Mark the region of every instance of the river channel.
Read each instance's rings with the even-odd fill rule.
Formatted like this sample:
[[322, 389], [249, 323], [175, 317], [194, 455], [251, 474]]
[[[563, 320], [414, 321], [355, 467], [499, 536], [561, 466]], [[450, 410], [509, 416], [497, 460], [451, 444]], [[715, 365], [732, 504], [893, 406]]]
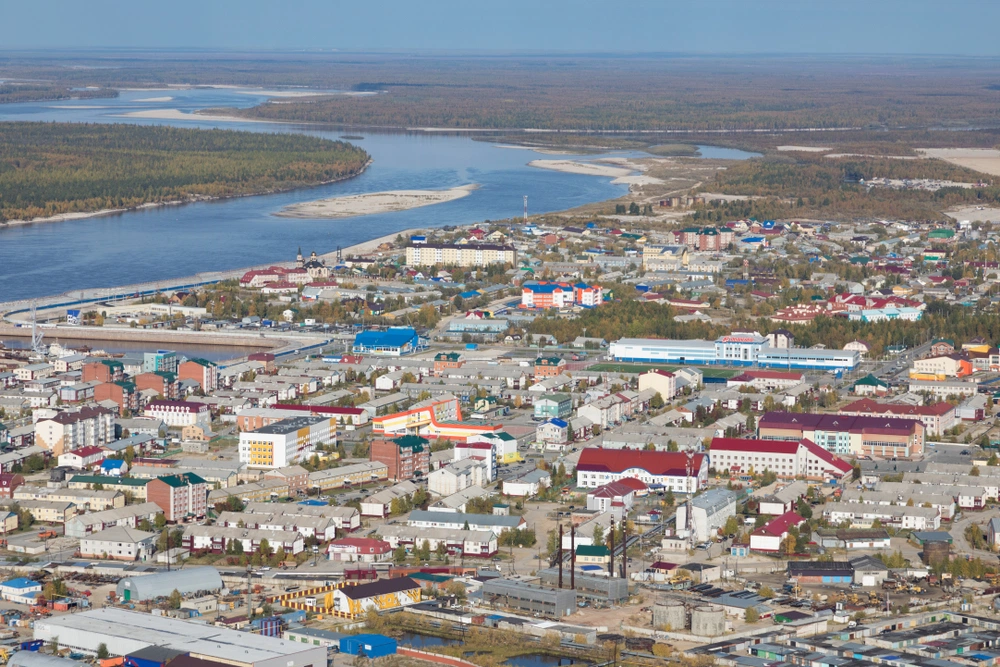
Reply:
[[[529, 161], [554, 157], [531, 150], [513, 149], [450, 134], [378, 133], [306, 125], [209, 121], [198, 118], [162, 120], [123, 116], [128, 112], [155, 109], [177, 109], [187, 114], [204, 108], [253, 106], [267, 99], [258, 90], [200, 89], [123, 91], [118, 99], [0, 105], [0, 120], [166, 124], [183, 127], [214, 127], [269, 132], [295, 132], [336, 139], [345, 134], [364, 136], [352, 141], [370, 153], [374, 162], [362, 175], [345, 181], [292, 192], [147, 209], [78, 220], [0, 227], [0, 302], [46, 296], [84, 288], [101, 288], [185, 277], [204, 271], [224, 270], [294, 259], [297, 249], [322, 253], [410, 228], [466, 224], [521, 215], [524, 194], [529, 197], [529, 213], [557, 211], [626, 194], [628, 188], [605, 177], [563, 173], [526, 166]], [[442, 189], [474, 183], [480, 186], [467, 197], [431, 207], [338, 220], [277, 218], [272, 214], [287, 205], [326, 197], [405, 189]], [[752, 154], [707, 146], [701, 152], [703, 157], [743, 159]], [[595, 156], [558, 155], [558, 159], [635, 156], [643, 153], [617, 151]]]

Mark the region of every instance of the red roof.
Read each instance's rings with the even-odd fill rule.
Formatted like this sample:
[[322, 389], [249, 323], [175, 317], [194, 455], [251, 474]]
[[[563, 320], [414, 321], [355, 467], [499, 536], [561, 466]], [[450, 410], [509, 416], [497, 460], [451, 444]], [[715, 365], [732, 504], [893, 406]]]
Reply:
[[639, 479], [633, 478], [627, 477], [629, 478], [622, 478], [618, 483], [629, 487], [634, 491], [643, 491], [648, 488], [646, 484]]
[[763, 440], [730, 438], [713, 438], [710, 447], [710, 451], [726, 451], [783, 454], [793, 455], [800, 446], [804, 447], [812, 454], [843, 473], [851, 472], [852, 468], [849, 463], [831, 453], [807, 439], [796, 441]]
[[780, 537], [786, 534], [790, 527], [799, 525], [806, 520], [794, 511], [789, 511], [770, 521], [752, 533], [755, 534], [762, 534]]
[[101, 447], [93, 446], [86, 446], [67, 452], [70, 454], [85, 458], [101, 454], [105, 451]]
[[[599, 447], [583, 449], [577, 467], [578, 471], [621, 473], [631, 469], [641, 469], [652, 475], [687, 476], [687, 457], [685, 453], [638, 450], [606, 450]], [[705, 454], [693, 454], [692, 464], [696, 472], [701, 469]]]
[[659, 369], [651, 369], [645, 374], [651, 374], [649, 373], [660, 375], [666, 377], [676, 377], [673, 373]]
[[774, 371], [745, 371], [740, 377], [748, 377], [754, 379], [768, 379], [791, 380], [801, 380], [803, 376], [802, 373]]
[[333, 406], [304, 405], [292, 404], [277, 404], [273, 406], [275, 409], [290, 410], [296, 410], [310, 413], [314, 415], [358, 415], [366, 412], [361, 408]]
[[612, 498], [623, 497], [634, 492], [633, 488], [622, 481], [613, 481], [588, 493], [588, 495], [597, 498]]
[[917, 406], [894, 404], [879, 403], [871, 399], [866, 398], [851, 403], [840, 410], [842, 414], [853, 413], [880, 414], [925, 416], [942, 416], [953, 410], [954, 406], [945, 402], [941, 402], [927, 406]]
[[371, 538], [350, 537], [347, 537], [331, 541], [330, 547], [353, 547], [358, 553], [367, 554], [383, 554], [391, 551], [391, 547], [388, 542]]
[[814, 455], [845, 473], [853, 471], [851, 465], [839, 457], [831, 453], [808, 439], [802, 439], [801, 444]]

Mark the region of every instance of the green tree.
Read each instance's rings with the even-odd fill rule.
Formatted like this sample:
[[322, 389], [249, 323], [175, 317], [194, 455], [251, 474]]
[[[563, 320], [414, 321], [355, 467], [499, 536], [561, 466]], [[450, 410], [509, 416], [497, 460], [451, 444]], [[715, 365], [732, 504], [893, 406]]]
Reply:
[[970, 476], [972, 476], [976, 477], [980, 476], [980, 470], [978, 466], [973, 466], [970, 471]]
[[592, 537], [594, 545], [599, 545], [604, 543], [605, 536], [605, 532], [604, 527], [599, 524], [595, 524], [593, 532]]
[[262, 558], [269, 558], [272, 554], [272, 549], [267, 539], [263, 537], [260, 541], [258, 548], [258, 552]]
[[182, 602], [182, 596], [178, 589], [174, 589], [169, 596], [168, 601], [169, 605], [171, 609], [180, 609]]
[[407, 556], [405, 547], [401, 544], [396, 547], [393, 553], [393, 561], [397, 564], [401, 564], [405, 561]]
[[650, 400], [650, 407], [655, 410], [658, 410], [664, 407], [665, 403], [664, 400], [658, 391]]
[[157, 530], [162, 530], [166, 525], [166, 519], [163, 513], [158, 513], [154, 518], [154, 525]]
[[747, 432], [752, 434], [756, 432], [756, 423], [754, 415], [752, 413], [747, 416], [745, 424], [745, 428]]
[[111, 657], [106, 643], [102, 642], [98, 645], [96, 657], [100, 660], [104, 660]]
[[754, 624], [758, 622], [760, 618], [759, 613], [755, 607], [748, 607], [745, 611], [745, 622], [749, 624]]

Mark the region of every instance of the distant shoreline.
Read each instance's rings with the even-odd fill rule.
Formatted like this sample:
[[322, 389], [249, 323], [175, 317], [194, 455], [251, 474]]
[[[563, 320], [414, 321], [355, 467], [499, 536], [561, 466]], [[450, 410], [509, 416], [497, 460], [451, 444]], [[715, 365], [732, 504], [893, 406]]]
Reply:
[[444, 203], [463, 198], [479, 187], [471, 184], [443, 190], [395, 190], [342, 196], [292, 204], [273, 214], [278, 217], [314, 219], [338, 219], [401, 211]]

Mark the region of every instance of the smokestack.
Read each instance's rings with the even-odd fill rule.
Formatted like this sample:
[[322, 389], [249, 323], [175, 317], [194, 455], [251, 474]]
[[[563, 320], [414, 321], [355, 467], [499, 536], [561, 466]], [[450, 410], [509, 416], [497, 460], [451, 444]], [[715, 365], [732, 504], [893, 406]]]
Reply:
[[614, 554], [615, 548], [615, 523], [612, 517], [610, 527], [610, 559], [608, 569], [610, 578], [614, 578], [615, 562]]
[[558, 567], [558, 588], [562, 590], [563, 584], [563, 553], [562, 549], [563, 531], [563, 527], [561, 523], [559, 526], [559, 540], [557, 553]]
[[571, 570], [570, 574], [571, 580], [571, 589], [575, 591], [575, 562], [576, 558], [575, 553], [575, 523], [571, 528]]
[[622, 524], [622, 529], [623, 533], [622, 542], [622, 548], [623, 550], [621, 562], [621, 576], [623, 579], [627, 579], [627, 554], [626, 556], [628, 539], [626, 520], [623, 517]]

